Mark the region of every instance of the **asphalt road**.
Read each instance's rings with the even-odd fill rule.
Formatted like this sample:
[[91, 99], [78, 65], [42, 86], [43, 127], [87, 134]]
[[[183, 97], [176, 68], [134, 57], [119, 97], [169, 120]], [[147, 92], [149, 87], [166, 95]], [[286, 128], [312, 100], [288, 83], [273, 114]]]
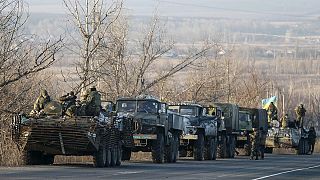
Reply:
[[199, 162], [188, 159], [179, 160], [176, 164], [156, 164], [146, 161], [124, 162], [121, 167], [113, 168], [95, 168], [90, 164], [75, 164], [61, 165], [39, 166], [31, 166], [8, 168], [4, 167], [0, 167], [0, 179], [53, 179], [75, 179], [79, 180], [98, 179], [147, 179], [151, 180], [170, 179], [178, 180], [209, 179], [235, 179], [239, 180], [244, 179], [279, 179], [283, 180], [302, 179], [320, 179], [320, 154], [312, 155], [276, 155], [266, 154], [265, 160], [249, 160], [248, 157], [239, 156], [234, 159], [219, 159], [215, 161], [203, 161]]

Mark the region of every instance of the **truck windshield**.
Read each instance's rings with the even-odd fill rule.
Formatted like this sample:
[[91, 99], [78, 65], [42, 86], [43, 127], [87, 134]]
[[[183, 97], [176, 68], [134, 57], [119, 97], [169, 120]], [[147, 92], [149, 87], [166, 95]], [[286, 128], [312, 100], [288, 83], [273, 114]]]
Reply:
[[239, 112], [239, 117], [240, 123], [239, 121], [240, 129], [246, 129], [248, 130], [252, 128], [252, 121], [249, 114], [247, 114], [243, 112]]
[[118, 101], [117, 104], [117, 112], [140, 112], [153, 113], [157, 113], [158, 111], [158, 103], [153, 101], [149, 101], [139, 100], [137, 101], [133, 100], [131, 101]]
[[136, 107], [137, 101], [117, 101], [117, 112], [134, 112], [136, 111]]
[[180, 114], [183, 115], [198, 116], [199, 114], [199, 110], [198, 110], [199, 108], [198, 107], [188, 106], [181, 106], [180, 109]]

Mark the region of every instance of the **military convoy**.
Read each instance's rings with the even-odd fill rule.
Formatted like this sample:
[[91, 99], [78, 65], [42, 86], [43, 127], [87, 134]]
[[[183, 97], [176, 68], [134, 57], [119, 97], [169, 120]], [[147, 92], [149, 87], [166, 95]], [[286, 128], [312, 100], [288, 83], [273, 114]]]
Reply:
[[106, 167], [119, 166], [122, 160], [131, 160], [131, 152], [151, 152], [153, 163], [175, 163], [179, 157], [192, 156], [196, 161], [207, 160], [213, 160], [217, 158], [234, 158], [237, 149], [243, 150], [245, 155], [251, 155], [251, 145], [249, 134], [253, 132], [253, 127], [268, 132], [266, 144], [267, 150], [272, 151], [273, 148], [295, 148], [298, 154], [306, 154], [309, 150], [308, 135], [305, 130], [291, 127], [285, 128], [268, 128], [268, 122], [266, 110], [262, 109], [240, 107], [236, 104], [226, 103], [212, 103], [208, 106], [192, 103], [167, 104], [154, 97], [146, 95], [142, 95], [132, 98], [118, 98], [115, 104], [105, 101], [101, 103], [102, 108], [99, 116], [89, 116], [77, 115], [73, 117], [63, 116], [63, 108], [59, 102], [52, 101], [46, 104], [42, 114], [35, 116], [17, 115], [13, 117], [12, 126], [12, 135], [13, 139], [24, 153], [24, 163], [29, 164], [52, 164], [56, 155], [76, 156], [93, 155], [94, 166], [99, 167]]
[[185, 156], [189, 155], [194, 157], [194, 159], [199, 161], [204, 160], [216, 160], [217, 148], [218, 122], [217, 116], [207, 116], [206, 112], [204, 107], [198, 104], [188, 103], [183, 103], [181, 104], [174, 104], [169, 106], [169, 110], [178, 113], [184, 117], [184, 125], [183, 132], [181, 137], [180, 146], [179, 151], [180, 149], [180, 156]]
[[170, 162], [168, 163], [176, 162], [178, 155], [179, 141], [183, 128], [183, 118], [177, 114], [168, 112], [166, 103], [162, 102], [155, 98], [150, 96], [139, 96], [135, 98], [121, 98], [116, 101], [116, 110], [118, 117], [122, 119], [123, 122], [130, 121], [132, 128], [132, 134], [134, 142], [134, 146], [130, 148], [125, 148], [123, 152], [123, 160], [130, 160], [131, 152], [136, 152], [140, 151], [145, 152], [152, 152], [152, 158], [153, 162], [157, 163]]
[[17, 115], [13, 117], [12, 124], [12, 135], [13, 139], [24, 153], [24, 162], [27, 164], [53, 164], [55, 155], [80, 156], [88, 155], [93, 156], [94, 165], [98, 167], [119, 166], [121, 163], [122, 135], [123, 126], [121, 121], [117, 121], [117, 118], [111, 115], [107, 116], [101, 112], [99, 117], [83, 116], [78, 116], [71, 118], [62, 117], [62, 108], [60, 102], [51, 101], [46, 105], [42, 115], [36, 117], [32, 117], [24, 115]]

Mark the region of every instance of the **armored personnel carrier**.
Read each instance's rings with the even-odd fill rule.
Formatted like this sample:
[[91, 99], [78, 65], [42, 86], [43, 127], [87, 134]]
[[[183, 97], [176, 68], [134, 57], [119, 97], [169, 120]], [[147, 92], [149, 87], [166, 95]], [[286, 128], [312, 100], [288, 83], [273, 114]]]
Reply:
[[275, 127], [270, 127], [268, 130], [267, 138], [266, 143], [266, 151], [270, 153], [272, 153], [274, 149], [279, 149], [295, 150], [296, 154], [303, 155], [303, 154], [307, 154], [309, 152], [308, 135], [308, 131], [303, 128], [296, 128], [293, 124], [293, 126], [288, 125], [290, 126], [285, 128]]
[[194, 159], [199, 161], [204, 160], [215, 160], [217, 152], [217, 141], [218, 121], [216, 116], [207, 116], [206, 112], [204, 107], [198, 104], [188, 103], [184, 103], [180, 104], [169, 105], [169, 110], [173, 111], [180, 114], [180, 115], [184, 116], [184, 124], [183, 133], [181, 138], [180, 149], [180, 156], [186, 156], [189, 152], [189, 155], [193, 155]]
[[123, 153], [123, 160], [130, 160], [131, 156], [131, 152], [136, 152], [140, 151], [145, 152], [152, 152], [152, 159], [154, 163], [172, 162], [176, 162], [178, 154], [179, 142], [183, 127], [183, 119], [176, 114], [168, 112], [166, 103], [162, 102], [154, 97], [146, 95], [142, 95], [134, 98], [119, 98], [116, 103], [116, 110], [118, 118], [122, 119], [123, 123], [129, 124], [131, 123], [134, 146], [124, 148]]
[[54, 156], [57, 155], [87, 156], [89, 155], [93, 156], [94, 165], [97, 167], [120, 166], [121, 162], [122, 142], [121, 140], [123, 127], [122, 122], [112, 115], [107, 116], [104, 112], [101, 112], [99, 117], [77, 116], [71, 118], [61, 117], [62, 112], [62, 108], [60, 103], [53, 101], [46, 105], [42, 115], [35, 116], [17, 115], [13, 117], [12, 124], [12, 135], [13, 139], [24, 152], [24, 160], [26, 164], [34, 165], [35, 164], [52, 164], [54, 161]]

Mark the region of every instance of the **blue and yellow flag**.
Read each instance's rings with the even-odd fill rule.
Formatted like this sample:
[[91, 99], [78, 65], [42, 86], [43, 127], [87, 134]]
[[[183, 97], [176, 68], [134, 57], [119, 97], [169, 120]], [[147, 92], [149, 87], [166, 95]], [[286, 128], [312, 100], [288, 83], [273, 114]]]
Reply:
[[272, 101], [276, 107], [277, 105], [277, 100], [278, 100], [276, 96], [273, 96], [273, 97], [265, 99], [262, 100], [262, 108], [264, 109], [268, 109], [268, 108]]

